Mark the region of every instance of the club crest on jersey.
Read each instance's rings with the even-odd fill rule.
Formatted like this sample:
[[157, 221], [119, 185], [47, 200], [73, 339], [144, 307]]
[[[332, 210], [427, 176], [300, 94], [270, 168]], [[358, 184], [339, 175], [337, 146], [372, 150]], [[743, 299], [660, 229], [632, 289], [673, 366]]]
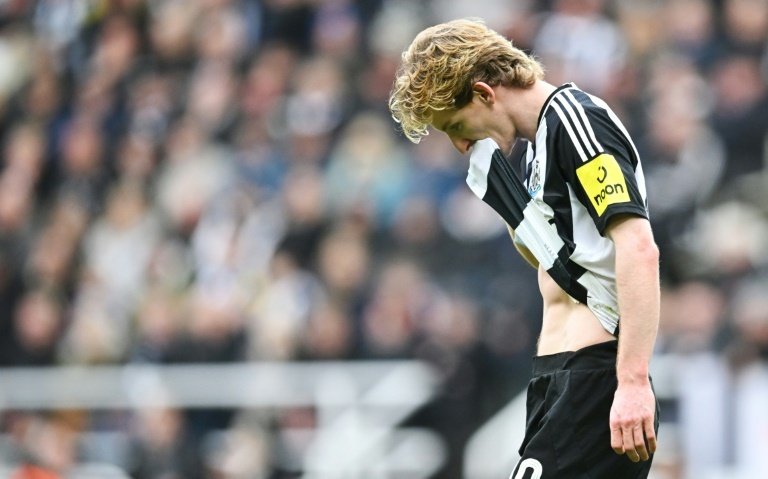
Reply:
[[540, 163], [538, 159], [534, 158], [528, 166], [527, 185], [527, 190], [530, 196], [534, 197], [538, 191], [542, 188], [540, 168], [539, 169]]
[[598, 216], [602, 216], [608, 206], [613, 204], [629, 202], [630, 200], [625, 178], [617, 161], [612, 155], [604, 153], [579, 167], [576, 171], [578, 179]]

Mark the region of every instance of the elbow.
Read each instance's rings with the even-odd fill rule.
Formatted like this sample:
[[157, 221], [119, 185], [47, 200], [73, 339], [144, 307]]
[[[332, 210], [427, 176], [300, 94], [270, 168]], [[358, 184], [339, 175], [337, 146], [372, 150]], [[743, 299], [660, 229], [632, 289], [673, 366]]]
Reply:
[[658, 265], [659, 259], [659, 249], [654, 240], [651, 228], [647, 220], [638, 218], [631, 218], [616, 222], [610, 226], [609, 235], [615, 245], [617, 257], [627, 258], [631, 258], [633, 264], [639, 262], [643, 264], [648, 264], [652, 263]]
[[[625, 251], [626, 255], [632, 258], [634, 263], [657, 267], [659, 263], [660, 257], [659, 249], [652, 237], [639, 238], [639, 239], [631, 244], [629, 249]], [[616, 252], [620, 254], [619, 251]]]
[[650, 261], [656, 263], [659, 261], [659, 255], [660, 255], [658, 246], [652, 238], [645, 238], [638, 246], [638, 251], [642, 256], [646, 258]]

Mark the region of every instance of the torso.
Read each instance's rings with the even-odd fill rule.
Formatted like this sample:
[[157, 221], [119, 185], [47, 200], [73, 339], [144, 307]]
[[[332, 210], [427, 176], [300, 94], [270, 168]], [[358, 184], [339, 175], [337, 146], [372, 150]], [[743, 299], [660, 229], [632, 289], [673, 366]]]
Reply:
[[567, 351], [574, 351], [587, 346], [616, 339], [609, 332], [604, 329], [598, 320], [586, 305], [576, 302], [565, 293], [540, 266], [538, 273], [539, 288], [543, 299], [543, 318], [541, 334], [539, 340], [537, 354], [542, 355], [552, 354]]
[[[538, 348], [539, 355], [573, 351], [595, 344], [614, 340], [620, 318], [615, 273], [615, 244], [603, 234], [611, 217], [620, 213], [647, 217], [645, 187], [639, 156], [625, 129], [616, 116], [601, 99], [589, 95], [567, 83], [551, 94], [542, 107], [535, 136], [519, 143], [507, 155], [493, 139], [478, 141], [473, 148], [466, 182], [475, 195], [495, 209], [519, 238], [515, 244], [535, 253], [526, 256], [530, 262], [544, 264], [547, 270], [539, 269], [539, 286], [543, 301], [543, 322]], [[607, 180], [608, 166], [612, 172], [611, 193], [600, 185]], [[616, 197], [616, 191], [623, 192], [624, 196]], [[584, 165], [598, 159], [591, 167]]]

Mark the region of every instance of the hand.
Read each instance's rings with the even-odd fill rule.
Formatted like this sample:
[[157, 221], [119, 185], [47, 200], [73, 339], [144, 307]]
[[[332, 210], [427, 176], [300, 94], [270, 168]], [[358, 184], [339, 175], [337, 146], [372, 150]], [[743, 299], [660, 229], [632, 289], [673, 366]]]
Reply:
[[637, 384], [619, 385], [615, 393], [610, 415], [611, 446], [617, 454], [626, 454], [631, 461], [635, 462], [648, 460], [650, 456], [656, 449], [656, 438], [654, 428], [655, 404], [655, 397], [649, 381]]

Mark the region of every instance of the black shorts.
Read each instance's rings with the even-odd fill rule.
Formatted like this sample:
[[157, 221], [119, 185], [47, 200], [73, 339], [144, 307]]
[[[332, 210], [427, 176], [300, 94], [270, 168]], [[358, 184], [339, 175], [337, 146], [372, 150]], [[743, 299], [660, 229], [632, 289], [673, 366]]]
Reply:
[[[617, 384], [616, 373], [617, 341], [608, 341], [575, 351], [535, 357], [533, 364], [533, 376], [527, 390], [527, 421], [525, 438], [519, 450], [521, 459], [509, 479], [635, 479], [646, 478], [650, 470], [652, 458], [644, 462], [633, 463], [624, 455], [617, 455], [611, 447], [609, 416]], [[658, 433], [658, 400], [656, 406], [655, 428]]]

